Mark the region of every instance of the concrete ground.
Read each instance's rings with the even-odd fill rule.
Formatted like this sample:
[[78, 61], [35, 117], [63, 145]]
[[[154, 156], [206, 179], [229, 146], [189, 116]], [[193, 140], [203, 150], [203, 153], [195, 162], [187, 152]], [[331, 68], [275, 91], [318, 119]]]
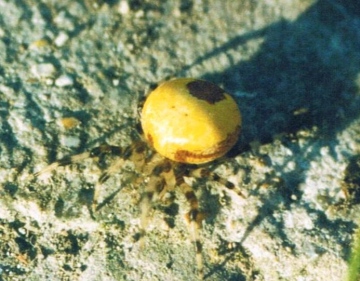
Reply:
[[92, 218], [89, 209], [95, 184], [104, 166], [91, 160], [58, 169], [53, 173], [31, 181], [31, 175], [62, 156], [76, 154], [101, 144], [128, 145], [135, 130], [138, 98], [153, 84], [170, 77], [195, 77], [212, 81], [234, 95], [243, 114], [243, 131], [239, 142], [227, 159], [208, 165], [211, 169], [235, 183], [242, 196], [210, 181], [187, 179], [195, 188], [207, 215], [202, 232], [205, 280], [307, 280], [344, 280], [354, 235], [359, 221], [360, 190], [360, 6], [357, 0], [294, 0], [240, 1], [192, 0], [165, 1], [107, 0], [0, 0], [0, 276], [0, 280], [73, 280], [101, 281], [124, 280], [197, 280], [195, 253], [184, 218], [188, 206], [182, 193], [175, 191], [176, 200], [169, 206], [156, 206], [142, 247], [132, 239], [139, 229], [138, 203], [143, 185], [135, 186], [130, 164], [103, 185], [100, 196], [105, 202]]

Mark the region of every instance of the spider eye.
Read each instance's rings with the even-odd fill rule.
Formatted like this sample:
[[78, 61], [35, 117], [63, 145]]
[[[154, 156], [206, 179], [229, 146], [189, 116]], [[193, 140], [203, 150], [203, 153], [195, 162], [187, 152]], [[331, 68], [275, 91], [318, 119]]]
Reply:
[[141, 122], [145, 137], [149, 143], [153, 146], [156, 151], [165, 157], [177, 162], [197, 164], [204, 163], [211, 161], [222, 156], [232, 148], [237, 141], [241, 127], [241, 115], [238, 107], [234, 99], [222, 89], [214, 84], [203, 80], [188, 78], [179, 78], [162, 83], [150, 93], [144, 105], [141, 116]]

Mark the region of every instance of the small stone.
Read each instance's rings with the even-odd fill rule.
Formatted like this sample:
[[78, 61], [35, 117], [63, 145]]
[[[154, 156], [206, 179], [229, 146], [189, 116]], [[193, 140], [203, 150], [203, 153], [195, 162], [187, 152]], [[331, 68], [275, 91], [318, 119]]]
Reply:
[[62, 136], [60, 139], [61, 146], [62, 145], [68, 147], [79, 147], [80, 143], [80, 139], [78, 137], [74, 136]]
[[34, 65], [31, 67], [31, 71], [33, 75], [37, 78], [41, 79], [42, 78], [50, 78], [55, 74], [56, 70], [53, 64], [49, 63], [43, 63], [41, 64]]
[[65, 44], [68, 40], [69, 38], [68, 34], [67, 34], [64, 32], [60, 32], [56, 38], [55, 37], [54, 43], [57, 47], [61, 47], [65, 45]]
[[130, 9], [128, 2], [123, 0], [124, 1], [120, 1], [118, 9], [118, 11], [121, 15], [125, 15], [129, 13]]
[[32, 50], [39, 50], [43, 48], [48, 47], [50, 46], [49, 41], [46, 39], [40, 39], [35, 41], [34, 41], [29, 45], [29, 49]]
[[79, 125], [80, 121], [77, 119], [73, 117], [67, 117], [59, 119], [59, 124], [66, 130], [71, 129]]
[[55, 85], [59, 87], [61, 87], [72, 86], [74, 82], [73, 78], [71, 76], [67, 75], [62, 75], [55, 80]]

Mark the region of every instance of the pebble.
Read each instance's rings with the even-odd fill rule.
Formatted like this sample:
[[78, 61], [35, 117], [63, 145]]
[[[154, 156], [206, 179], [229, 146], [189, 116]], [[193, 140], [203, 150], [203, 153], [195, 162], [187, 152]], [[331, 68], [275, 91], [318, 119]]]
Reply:
[[125, 15], [129, 13], [130, 9], [128, 2], [123, 0], [124, 1], [120, 1], [118, 8], [118, 12], [122, 15]]
[[71, 76], [64, 74], [66, 75], [62, 75], [58, 77], [55, 81], [55, 85], [59, 87], [61, 87], [72, 86], [74, 82], [74, 80]]
[[43, 78], [49, 78], [53, 76], [55, 74], [56, 70], [53, 64], [49, 63], [43, 63], [41, 64], [34, 65], [31, 67], [31, 71], [34, 76], [40, 79]]
[[65, 135], [60, 137], [60, 142], [62, 146], [71, 147], [79, 147], [80, 143], [80, 138], [73, 136]]
[[55, 37], [54, 43], [57, 47], [61, 47], [65, 45], [69, 38], [68, 34], [64, 32], [60, 32], [56, 38]]
[[80, 121], [76, 118], [72, 117], [66, 117], [59, 119], [59, 125], [62, 127], [66, 130], [71, 129], [79, 125]]

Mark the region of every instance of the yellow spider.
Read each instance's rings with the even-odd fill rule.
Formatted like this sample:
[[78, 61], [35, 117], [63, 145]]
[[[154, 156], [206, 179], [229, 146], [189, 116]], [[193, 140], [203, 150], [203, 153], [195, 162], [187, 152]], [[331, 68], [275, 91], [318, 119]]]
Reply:
[[199, 164], [210, 162], [225, 155], [237, 142], [241, 127], [241, 116], [237, 105], [233, 98], [218, 86], [206, 81], [190, 78], [180, 78], [167, 81], [161, 84], [147, 96], [141, 112], [141, 125], [143, 133], [130, 146], [126, 147], [103, 145], [94, 148], [87, 152], [63, 158], [53, 163], [35, 175], [36, 178], [41, 174], [49, 172], [59, 167], [79, 162], [85, 159], [97, 157], [107, 154], [118, 156], [118, 160], [113, 162], [99, 178], [94, 190], [92, 213], [97, 210], [100, 186], [114, 173], [121, 169], [125, 161], [131, 161], [135, 164], [139, 177], [136, 181], [143, 182], [145, 186], [140, 203], [141, 212], [139, 238], [143, 237], [148, 223], [148, 214], [151, 210], [154, 199], [160, 199], [169, 191], [176, 187], [181, 189], [190, 205], [190, 210], [186, 215], [196, 250], [196, 260], [199, 278], [203, 279], [202, 245], [199, 234], [204, 217], [204, 213], [200, 211], [198, 200], [191, 186], [185, 182], [184, 177], [205, 178], [209, 180], [219, 182], [227, 188], [234, 189], [234, 184], [222, 178]]

